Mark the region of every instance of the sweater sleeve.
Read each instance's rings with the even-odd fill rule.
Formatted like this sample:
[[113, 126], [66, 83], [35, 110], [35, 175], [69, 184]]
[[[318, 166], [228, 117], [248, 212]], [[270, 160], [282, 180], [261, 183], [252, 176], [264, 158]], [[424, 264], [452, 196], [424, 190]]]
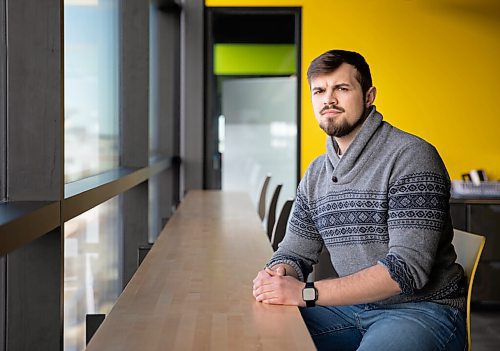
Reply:
[[387, 268], [391, 276], [399, 285], [403, 294], [410, 295], [419, 289], [423, 288], [429, 279], [439, 244], [449, 220], [449, 203], [450, 181], [444, 165], [439, 155], [433, 146], [420, 140], [401, 150], [393, 170], [388, 190], [388, 216], [389, 252], [379, 263]]
[[312, 265], [317, 263], [323, 246], [323, 241], [312, 219], [306, 196], [304, 192], [303, 181], [298, 188], [293, 210], [288, 223], [285, 236], [283, 240], [267, 265], [269, 267], [281, 263], [285, 263], [291, 266], [295, 269], [300, 280], [305, 281], [308, 275], [312, 270]]

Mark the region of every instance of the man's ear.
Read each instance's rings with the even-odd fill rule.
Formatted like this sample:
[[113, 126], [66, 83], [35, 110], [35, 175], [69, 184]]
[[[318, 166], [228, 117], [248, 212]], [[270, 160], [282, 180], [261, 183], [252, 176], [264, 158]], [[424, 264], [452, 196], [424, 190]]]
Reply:
[[365, 96], [365, 106], [368, 107], [372, 105], [375, 99], [376, 95], [376, 88], [373, 86], [369, 88]]

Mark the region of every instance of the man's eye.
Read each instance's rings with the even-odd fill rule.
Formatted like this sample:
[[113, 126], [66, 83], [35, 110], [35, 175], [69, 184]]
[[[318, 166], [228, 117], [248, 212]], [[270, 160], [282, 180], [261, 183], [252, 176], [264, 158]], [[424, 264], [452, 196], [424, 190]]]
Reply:
[[319, 90], [315, 90], [313, 93], [313, 95], [317, 95], [323, 92]]
[[342, 91], [346, 91], [349, 90], [345, 87], [338, 87], [337, 90]]

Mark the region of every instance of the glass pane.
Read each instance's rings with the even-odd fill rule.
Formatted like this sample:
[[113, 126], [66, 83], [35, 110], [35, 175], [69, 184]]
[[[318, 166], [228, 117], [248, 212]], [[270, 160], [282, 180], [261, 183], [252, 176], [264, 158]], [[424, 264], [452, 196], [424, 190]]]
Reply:
[[153, 243], [155, 242], [161, 230], [160, 205], [159, 189], [159, 185], [160, 175], [155, 175], [149, 179], [148, 184], [148, 194], [149, 204], [148, 219], [149, 225], [148, 242]]
[[221, 100], [222, 114], [219, 118], [219, 151], [223, 154], [222, 171], [222, 190], [248, 191], [256, 203], [262, 180], [268, 173], [272, 176], [268, 192], [268, 203], [276, 184], [283, 184], [278, 203], [279, 209], [287, 198], [294, 198], [296, 190], [297, 166], [297, 117], [296, 90], [297, 84], [296, 77], [222, 78]]
[[118, 5], [118, 0], [64, 0], [64, 42], [65, 130], [65, 181], [69, 182], [102, 172], [118, 166]]
[[122, 290], [122, 252], [123, 242], [119, 219], [119, 205], [118, 196], [100, 205], [65, 223], [64, 229], [65, 233], [64, 293], [64, 351], [82, 351], [85, 347], [85, 314], [108, 314]]

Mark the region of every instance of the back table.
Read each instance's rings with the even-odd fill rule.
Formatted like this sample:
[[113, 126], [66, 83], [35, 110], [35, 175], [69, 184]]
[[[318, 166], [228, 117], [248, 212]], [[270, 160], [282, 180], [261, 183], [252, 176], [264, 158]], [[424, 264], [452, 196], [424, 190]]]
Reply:
[[202, 190], [189, 192], [176, 212], [165, 227], [151, 250], [88, 345], [87, 350], [253, 350], [315, 350], [314, 346], [297, 307], [264, 305], [255, 301], [252, 295], [252, 280], [272, 254], [272, 249], [255, 209], [247, 194]]

